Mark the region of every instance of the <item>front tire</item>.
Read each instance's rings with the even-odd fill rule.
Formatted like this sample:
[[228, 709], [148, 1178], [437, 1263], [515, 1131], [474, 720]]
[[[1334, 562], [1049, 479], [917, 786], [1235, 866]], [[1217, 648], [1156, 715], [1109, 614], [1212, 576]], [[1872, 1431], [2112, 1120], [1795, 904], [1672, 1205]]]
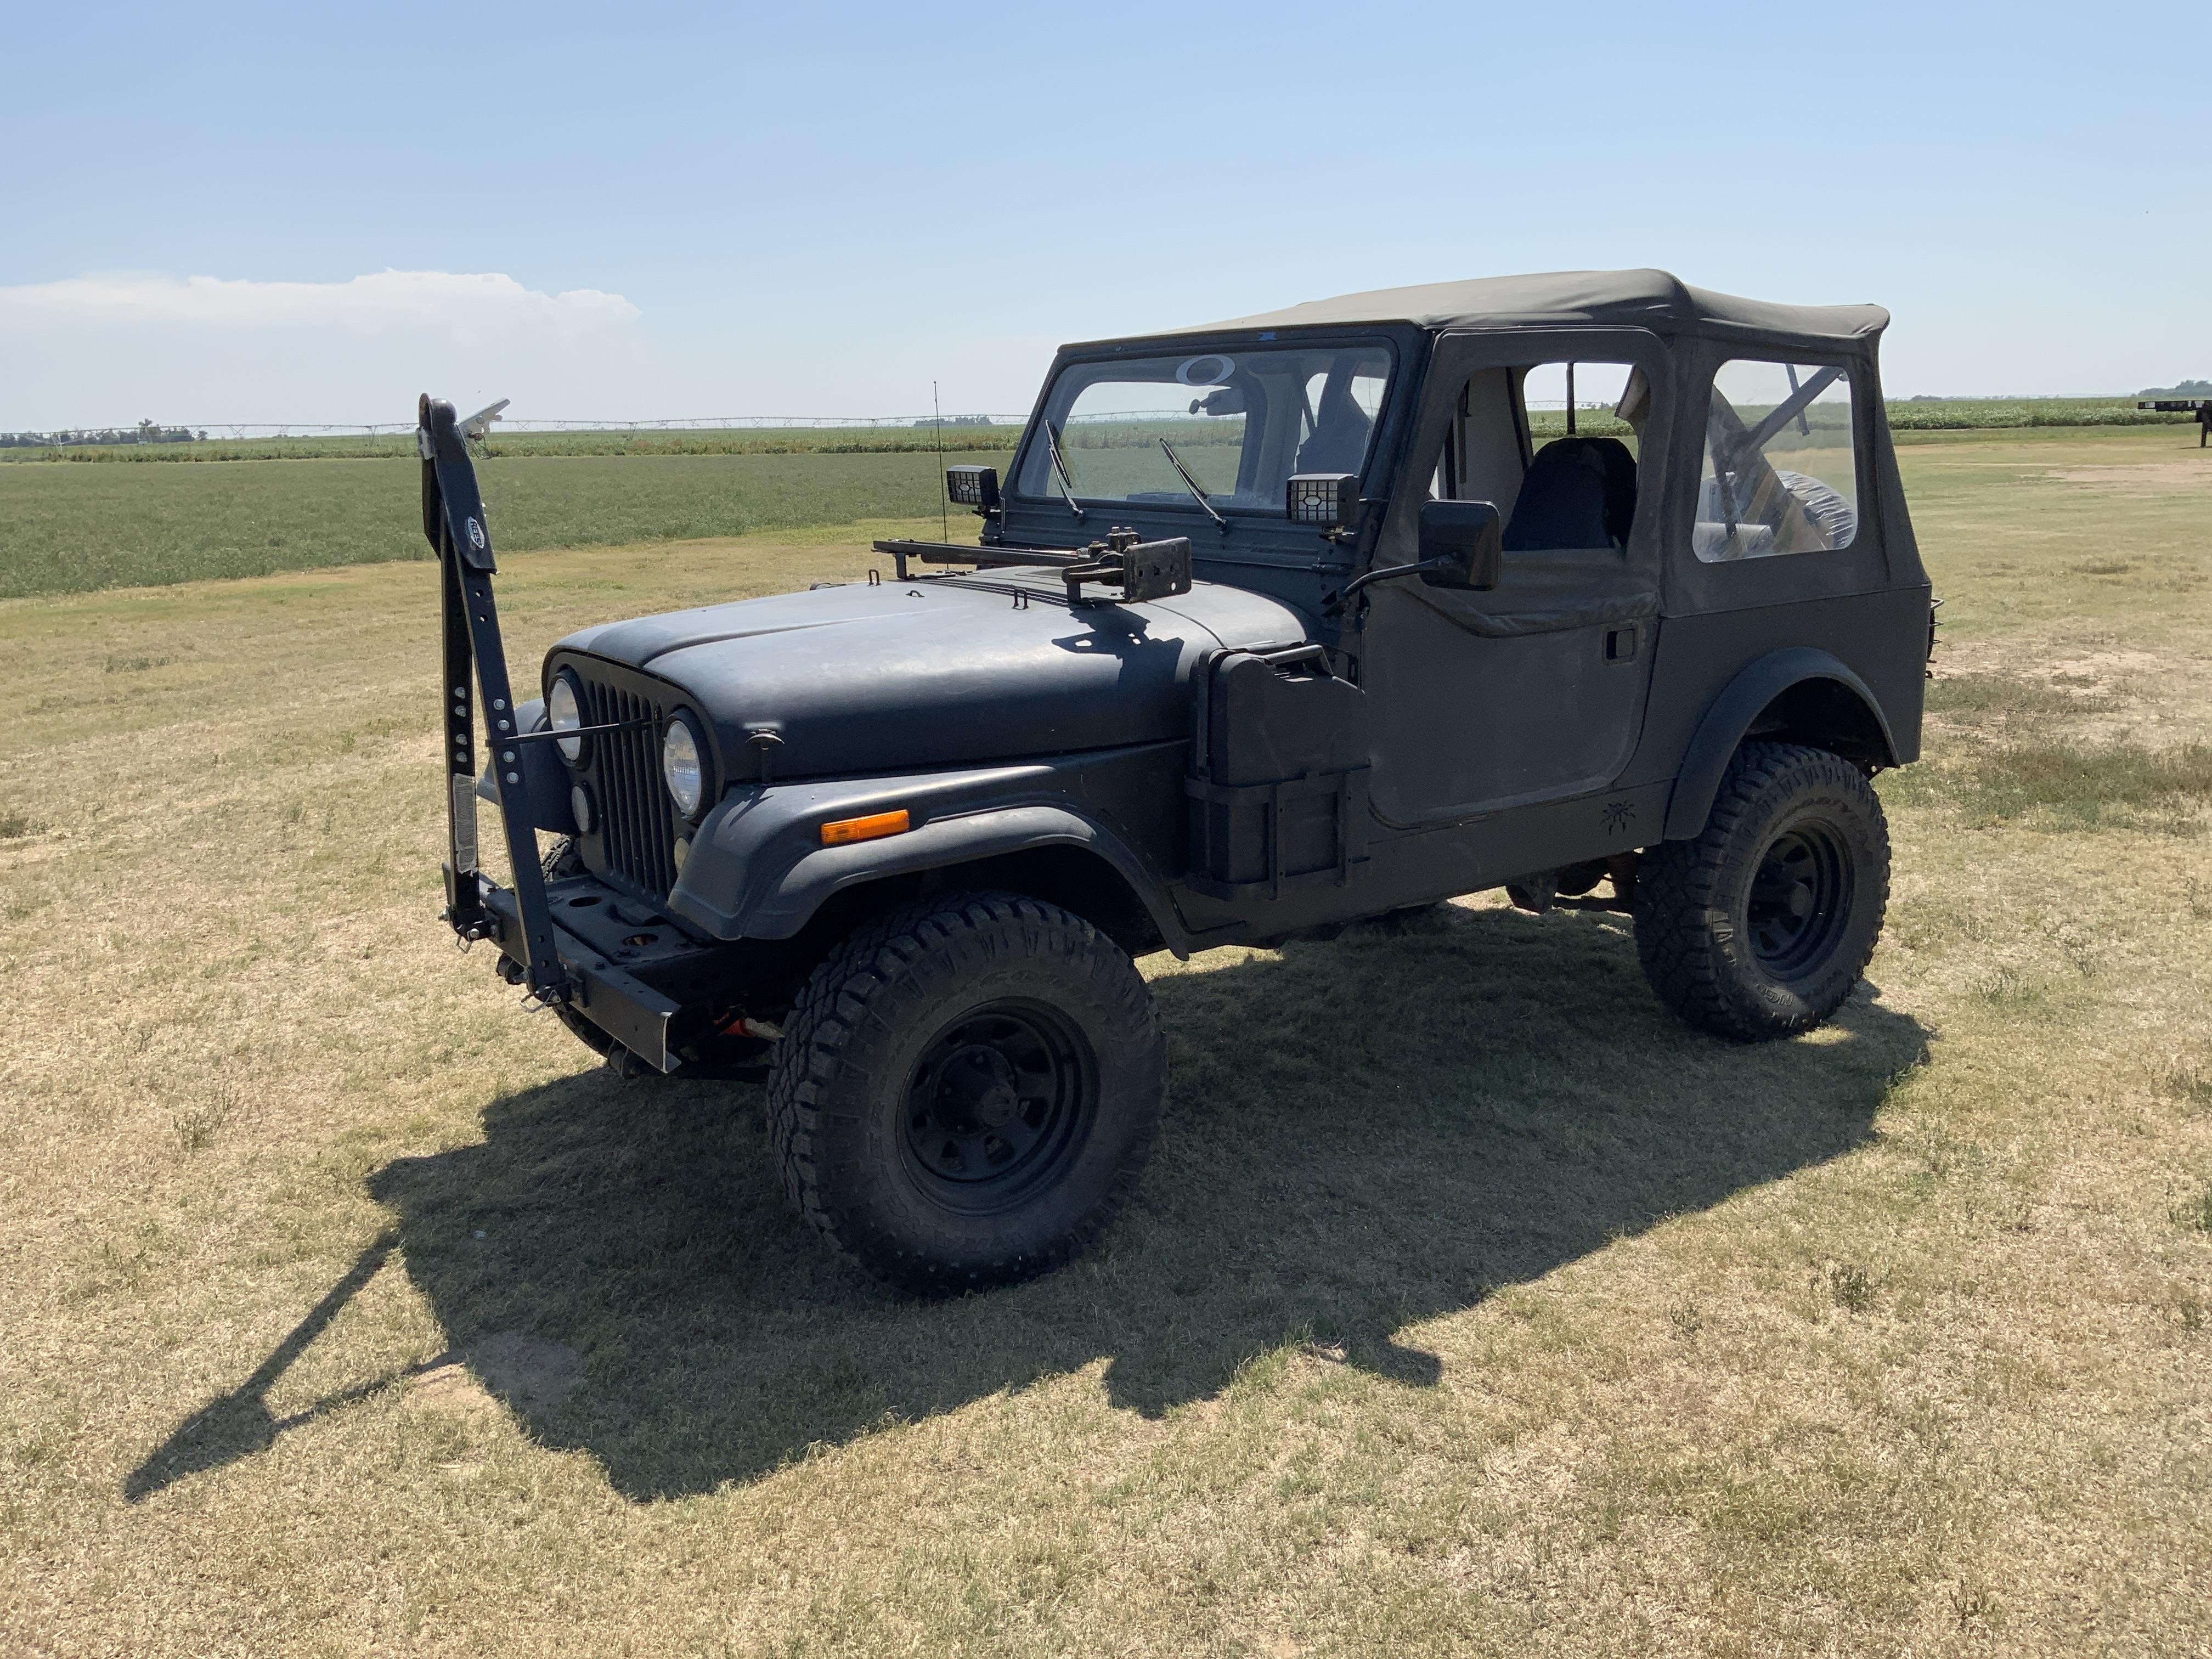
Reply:
[[1762, 1041], [1796, 1035], [1823, 1024], [1850, 995], [1871, 957], [1887, 908], [1890, 855], [1886, 819], [1865, 775], [1837, 755], [1805, 746], [1757, 742], [1743, 744], [1725, 773], [1705, 828], [1698, 837], [1645, 849], [1638, 872], [1634, 933], [1645, 975], [1660, 999], [1688, 1024], [1738, 1041]]
[[1078, 915], [1018, 894], [987, 893], [905, 905], [861, 927], [811, 975], [777, 1046], [769, 1097], [769, 1132], [787, 1194], [804, 1217], [842, 1253], [896, 1289], [942, 1296], [1027, 1279], [1064, 1263], [1097, 1237], [1133, 1191], [1154, 1136], [1166, 1084], [1165, 1044], [1147, 987], [1128, 957]]

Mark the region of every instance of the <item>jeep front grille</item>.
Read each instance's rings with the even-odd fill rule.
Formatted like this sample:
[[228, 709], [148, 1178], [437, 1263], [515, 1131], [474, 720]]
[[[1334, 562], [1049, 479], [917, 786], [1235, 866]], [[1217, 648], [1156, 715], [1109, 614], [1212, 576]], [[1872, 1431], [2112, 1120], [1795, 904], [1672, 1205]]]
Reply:
[[586, 678], [584, 681], [586, 724], [592, 726], [619, 726], [622, 729], [600, 732], [593, 735], [588, 771], [599, 797], [605, 870], [655, 901], [665, 897], [674, 886], [677, 873], [672, 852], [675, 832], [673, 805], [660, 777], [659, 747], [667, 710], [659, 701]]

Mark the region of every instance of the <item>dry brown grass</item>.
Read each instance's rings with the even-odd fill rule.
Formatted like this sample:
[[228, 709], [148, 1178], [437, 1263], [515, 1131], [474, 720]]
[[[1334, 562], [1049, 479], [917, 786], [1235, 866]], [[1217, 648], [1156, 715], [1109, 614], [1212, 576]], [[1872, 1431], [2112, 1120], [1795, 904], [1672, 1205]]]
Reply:
[[[1828, 1031], [1749, 1051], [1692, 1036], [1659, 1016], [1612, 921], [1471, 903], [1322, 945], [1153, 963], [1178, 1075], [1160, 1152], [1133, 1212], [1097, 1254], [1039, 1285], [936, 1307], [898, 1303], [824, 1260], [775, 1196], [750, 1089], [615, 1083], [437, 927], [433, 573], [410, 564], [0, 605], [0, 947], [15, 1007], [0, 1068], [0, 1647], [35, 1653], [944, 1654], [2159, 1653], [2203, 1651], [2212, 1620], [2212, 1021], [2205, 1012], [2212, 887], [2204, 800], [2183, 787], [2085, 820], [2039, 797], [1991, 811], [1984, 794], [2020, 744], [2174, 757], [2203, 728], [2212, 627], [2195, 489], [2096, 490], [2051, 469], [2170, 459], [2158, 430], [2063, 445], [1984, 441], [1906, 452], [1950, 639], [1929, 765], [1888, 787], [1899, 854], [1893, 923], [1867, 988]], [[866, 533], [514, 558], [504, 591], [519, 659], [582, 620], [856, 570]]]

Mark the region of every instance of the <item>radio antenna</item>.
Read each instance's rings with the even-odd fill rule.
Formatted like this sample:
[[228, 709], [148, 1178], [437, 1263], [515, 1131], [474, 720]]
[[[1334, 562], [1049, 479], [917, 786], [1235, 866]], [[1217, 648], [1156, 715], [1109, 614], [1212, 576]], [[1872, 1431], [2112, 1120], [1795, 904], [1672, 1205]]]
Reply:
[[945, 498], [944, 436], [938, 382], [933, 380], [933, 409], [936, 435], [938, 468], [937, 471], [940, 498], [941, 540], [949, 544], [949, 506]]

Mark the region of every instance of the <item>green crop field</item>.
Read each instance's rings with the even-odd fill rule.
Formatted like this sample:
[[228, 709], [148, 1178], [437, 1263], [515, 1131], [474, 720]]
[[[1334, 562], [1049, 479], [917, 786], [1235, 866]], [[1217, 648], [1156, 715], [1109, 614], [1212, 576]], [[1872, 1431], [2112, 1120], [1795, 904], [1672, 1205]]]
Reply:
[[1893, 430], [1996, 429], [2019, 428], [2130, 427], [2192, 424], [2194, 416], [2185, 413], [2137, 410], [2134, 398], [2047, 398], [1990, 399], [1923, 398], [1889, 402], [1887, 410]]
[[[481, 456], [554, 456], [910, 453], [1009, 449], [1018, 437], [1018, 427], [967, 427], [948, 424], [942, 430], [909, 426], [652, 429], [509, 433], [497, 430], [475, 448]], [[156, 462], [199, 463], [248, 459], [380, 459], [415, 457], [412, 432], [236, 439], [216, 437], [192, 442], [0, 447], [0, 463], [141, 464]]]
[[[700, 454], [884, 453], [1006, 450], [1016, 447], [1018, 427], [934, 425], [634, 429], [539, 433], [494, 430], [481, 452], [489, 456]], [[411, 434], [364, 434], [242, 439], [216, 437], [197, 442], [0, 446], [0, 464], [201, 462], [246, 459], [402, 458], [413, 454]], [[1923, 398], [1890, 402], [1887, 406], [1892, 428], [1900, 431], [2189, 424], [2194, 417], [2185, 413], [2139, 410], [2133, 398], [1975, 399]], [[1533, 417], [1539, 434], [1564, 430], [1564, 412], [1553, 410]], [[1578, 424], [1593, 434], [1612, 429], [1598, 412], [1586, 410]], [[1178, 447], [1205, 422], [1168, 434]], [[1107, 440], [1072, 435], [1069, 442], [1103, 447]], [[1140, 432], [1133, 441], [1150, 448], [1152, 439]]]
[[[416, 475], [410, 438], [384, 436], [0, 452], [0, 599], [428, 556], [415, 520]], [[512, 550], [730, 536], [878, 519], [919, 517], [937, 510], [942, 492], [935, 432], [913, 428], [496, 435], [485, 448], [481, 471], [499, 547]], [[1218, 422], [1076, 424], [1066, 435], [1070, 462], [1086, 489], [1181, 492], [1156, 446], [1165, 434], [1209, 490], [1233, 487], [1237, 456]], [[2122, 399], [1892, 404], [1901, 445], [1954, 441], [2000, 427], [2057, 441], [2103, 428], [2118, 434], [2142, 422], [2188, 425], [2189, 416], [2141, 415]], [[1005, 469], [1014, 438], [1009, 428], [946, 428], [947, 455]], [[1593, 411], [1577, 422], [1583, 433], [1627, 435], [1626, 426]], [[1544, 410], [1533, 419], [1538, 441], [1564, 432], [1564, 413]], [[226, 465], [148, 465], [165, 459]]]
[[[1711, 1656], [2197, 1655], [2212, 1627], [2212, 461], [2185, 431], [1932, 433], [1901, 461], [1945, 618], [1923, 763], [1878, 779], [1897, 850], [1889, 925], [1867, 981], [1827, 1030], [1748, 1048], [1685, 1030], [1649, 998], [1620, 917], [1516, 912], [1486, 894], [1323, 942], [1149, 958], [1175, 1076], [1157, 1152], [1129, 1210], [1094, 1253], [1035, 1284], [939, 1304], [901, 1301], [827, 1258], [780, 1193], [755, 1085], [616, 1077], [437, 923], [442, 835], [434, 568], [410, 562], [0, 601], [0, 947], [13, 1007], [0, 1054], [0, 1647], [25, 1655], [978, 1656], [980, 1659]], [[502, 608], [517, 663], [587, 622], [860, 574], [872, 525], [703, 541], [520, 553], [502, 562]]]
[[[0, 465], [0, 597], [137, 586], [428, 556], [420, 526], [418, 461], [406, 457], [240, 461], [222, 465]], [[884, 453], [561, 455], [490, 456], [479, 467], [496, 545], [503, 550], [726, 537], [865, 520], [918, 517], [938, 510], [942, 479], [933, 453]], [[978, 450], [969, 459], [1004, 466], [1005, 453]]]

